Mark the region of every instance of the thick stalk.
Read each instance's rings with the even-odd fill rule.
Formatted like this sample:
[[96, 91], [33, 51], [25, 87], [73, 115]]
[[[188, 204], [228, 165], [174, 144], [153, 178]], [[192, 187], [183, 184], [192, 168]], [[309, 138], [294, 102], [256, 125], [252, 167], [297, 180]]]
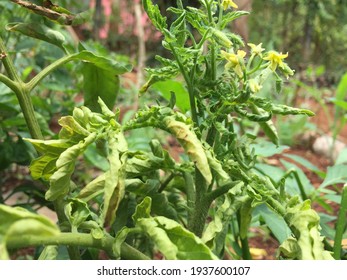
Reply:
[[193, 212], [191, 218], [188, 222], [188, 229], [197, 235], [197, 236], [201, 237], [205, 225], [208, 212], [211, 203], [206, 197], [207, 188], [206, 181], [200, 172], [196, 167], [195, 190], [195, 202]]
[[185, 181], [185, 189], [187, 198], [188, 214], [188, 225], [190, 225], [192, 220], [192, 215], [195, 204], [195, 187], [193, 177], [189, 172], [183, 172], [183, 176]]
[[[77, 233], [61, 233], [60, 235], [51, 237], [30, 236], [28, 237], [23, 236], [13, 237], [7, 242], [7, 247], [10, 249], [32, 246], [49, 245], [59, 245], [89, 247], [100, 249], [106, 251], [113, 258], [112, 247], [114, 240], [114, 238], [110, 236], [103, 237], [102, 239], [94, 239], [91, 234]], [[147, 256], [142, 253], [124, 242], [121, 247], [121, 258], [129, 260], [150, 260]]]
[[24, 117], [30, 133], [31, 137], [35, 139], [43, 139], [43, 137], [41, 129], [37, 119], [35, 116], [35, 113], [33, 105], [30, 94], [26, 89], [24, 85], [23, 86], [20, 91], [19, 90], [15, 92], [22, 111]]

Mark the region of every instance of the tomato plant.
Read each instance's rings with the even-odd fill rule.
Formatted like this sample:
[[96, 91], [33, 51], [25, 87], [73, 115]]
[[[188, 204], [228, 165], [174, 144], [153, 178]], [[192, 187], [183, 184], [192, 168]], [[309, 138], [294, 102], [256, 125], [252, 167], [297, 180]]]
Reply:
[[[332, 254], [323, 242], [318, 215], [311, 207], [310, 200], [304, 195], [291, 195], [285, 187], [287, 173], [275, 181], [270, 174], [261, 173], [256, 167], [259, 152], [254, 144], [266, 141], [256, 132], [260, 129], [276, 148], [279, 144], [277, 132], [271, 120], [274, 115], [315, 115], [309, 110], [295, 108], [274, 102], [261, 96], [262, 85], [270, 77], [275, 77], [275, 87], [280, 95], [283, 78], [288, 78], [295, 73], [284, 61], [288, 54], [262, 48], [262, 44], [248, 44], [248, 49], [239, 36], [225, 30], [227, 24], [248, 13], [236, 10], [236, 4], [232, 1], [203, 0], [201, 9], [186, 7], [178, 0], [177, 6], [167, 9], [177, 18], [169, 25], [157, 6], [150, 0], [143, 0], [143, 6], [153, 24], [163, 35], [162, 45], [170, 54], [170, 58], [157, 56], [161, 67], [148, 69], [149, 78], [140, 91], [142, 95], [153, 88], [165, 98], [160, 104], [140, 108], [133, 118], [123, 123], [119, 121], [119, 110], [112, 110], [115, 101], [102, 91], [111, 83], [118, 83], [114, 78], [130, 70], [130, 66], [86, 50], [81, 45], [72, 52], [65, 47], [59, 33], [55, 33], [54, 40], [47, 38], [48, 30], [44, 30], [40, 38], [63, 48], [67, 54], [46, 67], [26, 83], [18, 75], [4, 43], [0, 41], [1, 59], [8, 76], [0, 74], [0, 80], [16, 94], [32, 138], [24, 138], [35, 147], [38, 155], [30, 164], [31, 177], [46, 183], [45, 199], [53, 203], [59, 219], [57, 226], [47, 218], [23, 209], [0, 205], [0, 239], [1, 259], [9, 258], [7, 249], [29, 246], [44, 246], [40, 259], [57, 259], [57, 246], [66, 246], [71, 259], [88, 258], [96, 249], [105, 251], [111, 259], [152, 259], [159, 255], [166, 259], [223, 259], [227, 248], [233, 247], [233, 258], [251, 259], [247, 235], [255, 212], [269, 214], [282, 228], [271, 228], [281, 242], [278, 257], [282, 259], [333, 259]], [[89, 86], [100, 89], [91, 93], [92, 103], [74, 109], [71, 115], [60, 117], [61, 130], [55, 139], [44, 139], [37, 121], [30, 94], [37, 84], [55, 69], [71, 61], [82, 61], [85, 67], [82, 72], [87, 78], [86, 83], [96, 83], [92, 78], [102, 76], [100, 82]], [[159, 139], [153, 139], [148, 143], [149, 149], [139, 150], [128, 149], [127, 133], [140, 128], [160, 130], [176, 140], [185, 151], [180, 160], [175, 160]], [[75, 181], [73, 176], [82, 156], [92, 146], [99, 152], [104, 168], [86, 185]], [[51, 11], [46, 16], [60, 14], [58, 22], [62, 24], [74, 23], [74, 18], [64, 11]], [[29, 35], [25, 23], [16, 28]], [[342, 208], [341, 225], [345, 222]], [[301, 194], [306, 194], [299, 184]], [[342, 246], [336, 246], [336, 253]]]

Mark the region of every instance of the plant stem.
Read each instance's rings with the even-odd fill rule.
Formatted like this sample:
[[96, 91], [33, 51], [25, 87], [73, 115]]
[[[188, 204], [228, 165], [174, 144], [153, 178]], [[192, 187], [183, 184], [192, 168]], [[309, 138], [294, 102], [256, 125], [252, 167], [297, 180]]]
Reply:
[[[48, 245], [68, 245], [86, 247], [90, 247], [105, 250], [111, 257], [115, 257], [112, 252], [112, 247], [114, 240], [114, 238], [110, 236], [106, 236], [101, 239], [94, 239], [91, 234], [79, 233], [62, 233], [57, 236], [44, 237], [40, 236], [31, 236], [27, 237], [23, 236], [18, 236], [12, 237], [8, 240], [7, 245], [8, 248], [18, 248], [31, 246]], [[121, 258], [131, 260], [150, 260], [147, 256], [142, 253], [124, 242], [121, 247]]]
[[16, 92], [14, 91], [18, 90], [18, 88], [17, 83], [13, 81], [4, 75], [2, 74], [0, 74], [0, 82], [4, 83], [7, 86], [13, 91]]
[[158, 193], [159, 193], [163, 192], [168, 185], [175, 176], [175, 174], [174, 173], [170, 173], [161, 184], [160, 189], [159, 187]]
[[298, 184], [302, 199], [305, 200], [309, 199], [308, 198], [308, 196], [307, 196], [303, 185], [301, 181], [297, 171], [295, 170], [293, 170], [293, 173], [296, 180]]
[[190, 107], [191, 109], [192, 119], [196, 126], [198, 126], [199, 125], [198, 120], [196, 107], [194, 89], [192, 83], [188, 74], [185, 70], [183, 65], [172, 43], [169, 43], [170, 48], [177, 62], [181, 72], [186, 82], [189, 95]]
[[52, 63], [42, 70], [31, 80], [26, 84], [28, 91], [31, 92], [38, 84], [41, 80], [57, 68], [62, 65], [70, 61], [74, 58], [75, 54], [70, 54], [72, 55], [68, 55], [61, 58]]
[[1, 37], [0, 38], [0, 47], [1, 59], [6, 70], [9, 78], [13, 81], [18, 83], [22, 82], [16, 70], [12, 61], [9, 56], [4, 43]]
[[34, 109], [30, 95], [30, 90], [26, 86], [19, 76], [10, 57], [9, 56], [3, 41], [0, 36], [0, 52], [2, 55], [2, 61], [8, 75], [8, 78], [2, 75], [1, 74], [0, 80], [12, 89], [15, 93], [17, 98], [30, 133], [33, 138], [38, 139], [44, 139], [41, 131], [40, 126], [36, 118]]
[[200, 171], [196, 168], [195, 175], [196, 173], [195, 184], [195, 202], [193, 212], [191, 218], [188, 222], [188, 229], [198, 236], [201, 237], [205, 225], [206, 219], [211, 202], [206, 198], [206, 194], [207, 188], [206, 182]]
[[[251, 254], [250, 253], [248, 239], [247, 234], [245, 237], [241, 237], [241, 233], [239, 231], [239, 236], [241, 244], [242, 256], [243, 259], [246, 260], [251, 260], [252, 258]], [[241, 210], [239, 209], [236, 214], [238, 223], [238, 227], [241, 228]]]
[[[64, 212], [64, 200], [60, 198], [59, 198], [53, 202], [54, 206], [58, 219], [60, 225], [61, 225], [65, 222], [69, 222], [68, 221]], [[67, 246], [68, 253], [71, 260], [78, 260], [81, 258], [80, 253], [78, 247], [74, 246]]]
[[231, 181], [231, 182], [224, 185], [220, 187], [219, 187], [212, 191], [207, 194], [206, 197], [207, 201], [208, 201], [211, 203], [217, 198], [223, 195], [229, 191], [231, 189], [240, 183], [242, 182], [240, 181]]
[[183, 172], [183, 176], [185, 181], [185, 189], [187, 198], [188, 216], [188, 224], [189, 224], [191, 220], [191, 216], [193, 212], [194, 206], [195, 205], [194, 203], [195, 189], [193, 177], [189, 172]]
[[347, 221], [347, 184], [345, 184], [342, 191], [341, 199], [341, 203], [337, 221], [336, 226], [336, 231], [334, 241], [333, 251], [334, 253], [334, 257], [337, 261], [341, 259], [341, 246], [343, 235]]

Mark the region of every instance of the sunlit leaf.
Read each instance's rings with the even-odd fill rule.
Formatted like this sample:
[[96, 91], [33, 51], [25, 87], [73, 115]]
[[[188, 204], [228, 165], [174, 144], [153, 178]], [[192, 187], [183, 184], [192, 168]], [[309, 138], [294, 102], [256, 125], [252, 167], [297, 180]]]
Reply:
[[47, 237], [52, 237], [60, 234], [58, 227], [49, 219], [43, 216], [38, 215], [27, 210], [23, 208], [17, 207], [12, 207], [4, 205], [0, 205], [0, 215], [1, 219], [0, 228], [0, 247], [1, 251], [0, 256], [1, 259], [7, 259], [8, 255], [6, 249], [6, 244], [10, 242], [15, 242], [15, 240], [19, 238], [21, 239], [25, 238], [30, 239], [30, 237], [40, 237], [38, 236]]
[[158, 216], [159, 217], [143, 218], [138, 220], [137, 225], [141, 227], [144, 232], [148, 235], [155, 244], [159, 251], [169, 260], [212, 260], [217, 258], [203, 242], [191, 232], [185, 229], [178, 223], [170, 219], [164, 217]]
[[162, 94], [165, 99], [169, 101], [171, 97], [171, 92], [174, 92], [176, 96], [176, 105], [181, 111], [185, 113], [186, 112], [190, 109], [189, 99], [189, 95], [187, 91], [184, 87], [181, 82], [171, 80], [168, 80], [164, 81], [157, 82], [151, 87], [154, 89], [158, 91]]
[[125, 189], [125, 171], [127, 156], [126, 152], [127, 150], [127, 143], [124, 136], [121, 132], [111, 134], [108, 140], [108, 144], [110, 152], [107, 158], [109, 162], [110, 168], [105, 174], [105, 180], [104, 199], [103, 212], [102, 217], [106, 225], [111, 225], [114, 221], [116, 212], [120, 202], [124, 195]]
[[205, 178], [208, 184], [210, 184], [212, 180], [212, 175], [209, 166], [206, 154], [203, 146], [199, 139], [197, 138], [196, 134], [192, 131], [190, 126], [182, 122], [176, 120], [172, 117], [167, 117], [163, 119], [164, 123], [167, 128], [178, 140], [182, 145], [192, 162], [194, 162], [204, 178]]
[[72, 173], [74, 172], [76, 160], [79, 155], [83, 153], [86, 148], [92, 143], [93, 143], [96, 138], [96, 133], [92, 133], [83, 140], [67, 149], [60, 155], [56, 163], [57, 170], [50, 178], [50, 187], [46, 194], [46, 199], [52, 201], [60, 197], [65, 195], [69, 192], [70, 188], [70, 182]]

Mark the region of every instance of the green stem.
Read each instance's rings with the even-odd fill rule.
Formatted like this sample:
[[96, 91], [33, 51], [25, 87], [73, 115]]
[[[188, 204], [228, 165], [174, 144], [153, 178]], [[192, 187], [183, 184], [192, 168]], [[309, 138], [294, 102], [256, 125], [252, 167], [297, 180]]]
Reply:
[[[61, 233], [60, 235], [47, 237], [48, 236], [19, 236], [11, 237], [7, 244], [7, 248], [18, 248], [31, 246], [50, 245], [62, 245], [73, 246], [90, 247], [100, 249], [106, 251], [111, 257], [115, 257], [112, 252], [112, 247], [114, 240], [114, 238], [110, 236], [106, 236], [101, 239], [94, 239], [91, 234], [77, 233]], [[121, 247], [121, 258], [129, 260], [150, 260], [147, 256], [142, 253], [124, 242]]]
[[72, 55], [68, 55], [61, 58], [49, 65], [41, 71], [31, 80], [26, 84], [28, 91], [31, 92], [38, 84], [42, 79], [48, 75], [53, 71], [62, 65], [74, 59], [74, 56], [77, 54], [70, 54]]
[[280, 202], [269, 196], [267, 199], [266, 204], [272, 208], [276, 212], [283, 217], [285, 217], [286, 213], [286, 209], [285, 208]]
[[37, 139], [43, 139], [43, 137], [41, 129], [37, 119], [35, 115], [35, 111], [33, 105], [29, 91], [24, 87], [22, 87], [22, 89], [15, 92], [23, 114], [30, 133], [32, 138]]
[[198, 120], [196, 107], [194, 91], [194, 87], [193, 87], [192, 83], [188, 74], [185, 70], [183, 65], [172, 43], [169, 43], [170, 48], [177, 62], [181, 72], [187, 85], [187, 87], [189, 95], [190, 107], [191, 109], [192, 119], [194, 122], [197, 127], [199, 125]]
[[195, 203], [194, 204], [195, 194], [195, 187], [193, 177], [189, 172], [183, 172], [183, 176], [185, 181], [185, 189], [187, 198], [188, 216], [188, 224], [190, 224], [191, 223], [191, 219]]
[[295, 170], [293, 170], [293, 173], [296, 180], [298, 184], [301, 195], [303, 200], [307, 200], [308, 198], [307, 194], [306, 193], [303, 185], [301, 181], [297, 171]]
[[[246, 260], [252, 260], [252, 256], [251, 256], [249, 247], [248, 238], [247, 236], [243, 237], [241, 237], [241, 233], [239, 236], [241, 244], [242, 256], [243, 259]], [[241, 214], [239, 209], [237, 212], [237, 219], [239, 227], [240, 229], [241, 225]]]
[[[53, 202], [54, 206], [58, 219], [60, 225], [65, 224], [63, 223], [68, 223], [64, 210], [64, 200], [60, 198], [59, 198]], [[70, 259], [74, 260], [78, 260], [81, 259], [79, 248], [75, 246], [70, 246], [67, 246], [67, 248]]]
[[347, 220], [347, 184], [344, 185], [342, 192], [341, 199], [341, 203], [340, 207], [337, 221], [336, 226], [336, 231], [334, 241], [334, 248], [333, 246], [334, 257], [337, 261], [341, 259], [341, 245], [344, 231], [346, 226]]
[[175, 175], [176, 174], [172, 173], [168, 175], [166, 179], [162, 182], [160, 187], [158, 191], [160, 193], [164, 191], [164, 190], [175, 176]]
[[0, 38], [0, 54], [2, 55], [2, 59], [1, 59], [6, 70], [9, 78], [13, 81], [19, 83], [23, 82], [22, 81], [19, 76], [16, 70], [12, 61], [9, 56], [3, 41], [1, 37]]
[[26, 87], [25, 83], [21, 80], [7, 51], [3, 41], [0, 36], [0, 52], [2, 55], [2, 61], [8, 75], [8, 78], [3, 75], [0, 76], [1, 81], [11, 88], [15, 93], [22, 111], [24, 117], [30, 133], [33, 138], [38, 139], [44, 139], [41, 131], [40, 126], [36, 118], [34, 109], [30, 95], [30, 90]]
[[18, 89], [18, 84], [7, 77], [5, 75], [1, 74], [0, 75], [0, 82], [4, 83], [7, 86], [13, 91], [15, 92], [20, 89]]
[[206, 181], [198, 169], [196, 167], [195, 190], [195, 201], [194, 208], [192, 213], [191, 218], [188, 222], [188, 229], [201, 238], [203, 231], [206, 221], [207, 216], [211, 202], [206, 198], [206, 194], [207, 188]]
[[240, 183], [242, 181], [233, 181], [229, 183], [228, 183], [225, 185], [217, 188], [211, 192], [209, 192], [206, 196], [206, 200], [210, 202], [211, 203], [217, 198], [223, 195], [229, 191], [231, 189]]

